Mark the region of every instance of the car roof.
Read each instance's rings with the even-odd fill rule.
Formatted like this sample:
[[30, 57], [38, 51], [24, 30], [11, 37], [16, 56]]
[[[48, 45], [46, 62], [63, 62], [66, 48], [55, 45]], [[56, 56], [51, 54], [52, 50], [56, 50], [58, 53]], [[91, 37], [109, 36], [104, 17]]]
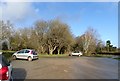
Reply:
[[33, 49], [20, 49], [23, 50], [35, 50]]

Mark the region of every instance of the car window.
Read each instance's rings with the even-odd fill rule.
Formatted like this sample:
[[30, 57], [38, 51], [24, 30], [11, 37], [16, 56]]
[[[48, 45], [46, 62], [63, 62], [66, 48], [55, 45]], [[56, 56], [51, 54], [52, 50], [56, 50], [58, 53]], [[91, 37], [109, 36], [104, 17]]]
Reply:
[[33, 49], [32, 53], [33, 55], [37, 55], [37, 54]]
[[74, 51], [74, 53], [79, 53], [79, 51]]
[[25, 50], [25, 53], [29, 53], [30, 51], [29, 50]]
[[24, 53], [24, 50], [21, 50], [17, 53]]

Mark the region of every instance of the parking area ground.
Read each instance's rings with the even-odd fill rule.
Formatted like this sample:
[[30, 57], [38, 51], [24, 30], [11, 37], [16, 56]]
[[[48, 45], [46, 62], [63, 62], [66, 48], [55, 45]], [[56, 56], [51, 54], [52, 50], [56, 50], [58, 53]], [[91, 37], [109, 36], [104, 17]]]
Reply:
[[105, 58], [87, 57], [67, 57], [65, 58], [41, 58], [37, 60], [35, 60], [31, 62], [24, 60], [15, 60], [12, 62], [13, 68], [13, 78], [16, 79], [118, 79], [118, 60], [117, 60], [110, 58]]

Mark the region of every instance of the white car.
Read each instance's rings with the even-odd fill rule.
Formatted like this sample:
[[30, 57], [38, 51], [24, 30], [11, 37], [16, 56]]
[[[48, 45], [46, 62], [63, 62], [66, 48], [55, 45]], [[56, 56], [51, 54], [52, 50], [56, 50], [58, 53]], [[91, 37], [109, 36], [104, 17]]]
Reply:
[[0, 56], [0, 81], [13, 81], [12, 74], [12, 66], [10, 62], [8, 62], [8, 61], [1, 53]]
[[78, 51], [74, 51], [76, 52], [72, 52], [72, 53], [68, 55], [73, 56], [79, 56], [83, 55], [82, 52]]
[[27, 59], [28, 61], [32, 61], [34, 59], [38, 59], [38, 55], [37, 54], [34, 50], [30, 49], [24, 49], [19, 51], [18, 51], [13, 54], [12, 56], [14, 60], [17, 59]]

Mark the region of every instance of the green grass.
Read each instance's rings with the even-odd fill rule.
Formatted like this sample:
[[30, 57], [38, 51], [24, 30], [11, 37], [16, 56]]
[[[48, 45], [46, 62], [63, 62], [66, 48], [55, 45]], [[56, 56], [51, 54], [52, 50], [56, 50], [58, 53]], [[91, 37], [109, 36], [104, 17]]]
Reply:
[[94, 54], [96, 55], [92, 55], [92, 57], [96, 57], [107, 58], [112, 58], [113, 56], [114, 55], [110, 55], [100, 54]]
[[92, 56], [96, 57], [107, 58], [117, 59], [115, 60], [120, 60], [120, 57], [113, 57], [113, 55], [107, 55], [97, 54]]
[[70, 55], [66, 54], [58, 54], [60, 55], [56, 54], [49, 55], [47, 54], [39, 54], [39, 58], [43, 58], [46, 57], [44, 58], [55, 57], [59, 57], [57, 58], [62, 57], [68, 57]]
[[4, 50], [0, 50], [0, 52], [16, 52], [16, 51]]
[[[51, 54], [53, 55], [45, 54], [38, 54], [39, 58], [56, 58], [69, 57], [69, 55], [67, 54], [58, 54], [60, 55], [56, 54]], [[112, 58], [118, 60], [120, 60], [120, 57], [117, 57], [113, 58], [113, 55], [109, 55], [101, 54], [94, 54], [96, 55], [89, 56], [90, 57], [103, 58]], [[0, 53], [2, 51], [4, 56], [8, 59], [11, 59], [12, 54], [16, 51], [3, 50], [5, 51], [1, 50], [0, 49]], [[85, 56], [87, 57], [89, 57], [87, 56]]]
[[120, 57], [116, 57], [118, 58], [113, 58], [120, 61]]

